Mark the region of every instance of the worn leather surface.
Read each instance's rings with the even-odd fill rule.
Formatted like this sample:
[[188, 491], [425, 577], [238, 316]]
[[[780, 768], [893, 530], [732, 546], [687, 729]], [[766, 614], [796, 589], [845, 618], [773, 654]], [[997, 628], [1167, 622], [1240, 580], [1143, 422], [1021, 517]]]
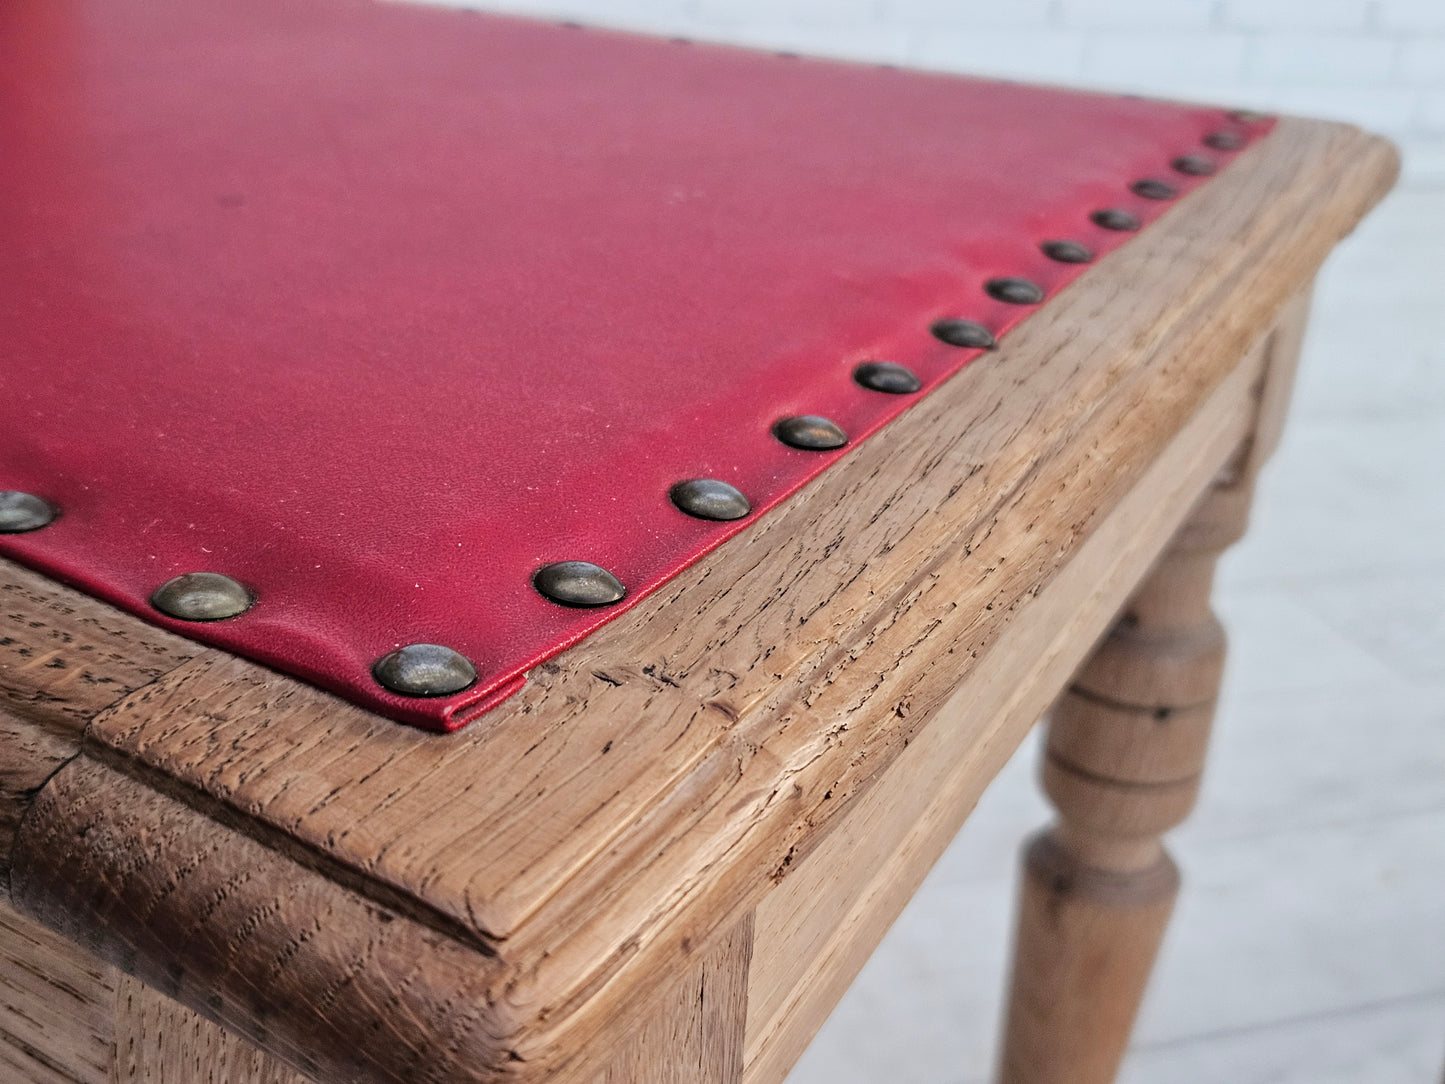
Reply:
[[[930, 388], [982, 354], [940, 344], [928, 331], [937, 317], [966, 316], [1002, 333], [1034, 309], [991, 300], [982, 287], [990, 276], [1026, 276], [1053, 294], [1087, 268], [1045, 259], [1040, 241], [1075, 238], [1103, 253], [1129, 239], [1090, 223], [1090, 211], [1114, 205], [1151, 221], [1170, 206], [1131, 193], [1135, 179], [1159, 176], [1185, 192], [1206, 180], [1171, 171], [1174, 156], [1202, 152], [1223, 165], [1234, 155], [1200, 146], [1211, 130], [1267, 131], [1214, 110], [793, 58], [368, 0], [6, 0], [0, 15], [0, 488], [40, 493], [62, 510], [48, 529], [0, 538], [1, 552], [167, 627], [307, 679], [384, 714], [433, 729], [454, 729], [520, 686], [526, 670], [589, 633], [848, 453], [787, 449], [769, 431], [781, 415], [825, 414], [858, 442], [917, 399], [862, 390], [849, 378], [855, 364], [874, 358], [910, 365]], [[450, 644], [474, 660], [481, 678], [469, 691], [437, 700], [394, 697], [372, 681], [371, 662], [397, 645], [420, 641]], [[254, 589], [258, 605], [234, 620], [188, 625], [156, 614], [146, 599], [165, 579], [193, 569], [226, 572]], [[618, 607], [566, 610], [538, 596], [529, 579], [538, 566], [565, 558], [594, 561], [618, 574], [631, 593]], [[752, 499], [754, 516], [730, 524], [692, 520], [668, 503], [669, 486], [690, 476], [726, 479]]]

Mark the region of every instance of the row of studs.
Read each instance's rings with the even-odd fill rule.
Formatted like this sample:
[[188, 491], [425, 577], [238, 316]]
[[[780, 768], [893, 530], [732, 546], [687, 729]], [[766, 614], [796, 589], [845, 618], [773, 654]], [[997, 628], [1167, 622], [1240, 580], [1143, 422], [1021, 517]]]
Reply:
[[[371, 670], [379, 685], [405, 696], [434, 697], [460, 693], [478, 680], [475, 667], [464, 655], [443, 645], [416, 643], [396, 649], [376, 661]], [[153, 593], [149, 601], [157, 610], [179, 620], [206, 622], [237, 617], [255, 605], [255, 596], [237, 580], [215, 572], [191, 572], [170, 579]], [[586, 561], [561, 561], [536, 570], [531, 581], [539, 594], [563, 606], [588, 608], [612, 605], [626, 597], [626, 587], [607, 569]], [[680, 511], [700, 519], [727, 521], [743, 518], [753, 510], [746, 496], [734, 486], [716, 479], [690, 479], [671, 486], [669, 498]], [[797, 449], [824, 451], [843, 447], [850, 439], [837, 423], [815, 414], [781, 418], [771, 429], [777, 440]], [[44, 528], [56, 518], [56, 508], [34, 494], [0, 490], [0, 533], [20, 533]], [[907, 367], [891, 362], [872, 361], [856, 366], [851, 377], [863, 388], [889, 394], [915, 394], [923, 388], [921, 379]], [[983, 325], [959, 317], [935, 321], [930, 330], [940, 341], [959, 348], [987, 350], [996, 347], [996, 336]], [[996, 276], [985, 283], [986, 294], [1007, 304], [1034, 305], [1044, 301], [1044, 289], [1026, 278]], [[1057, 262], [1076, 264], [1092, 262], [1095, 254], [1084, 244], [1069, 240], [1047, 240], [1040, 247], [1045, 256]], [[1089, 217], [1096, 226], [1113, 231], [1138, 231], [1142, 225], [1137, 215], [1112, 206], [1094, 211]], [[1150, 200], [1171, 200], [1179, 194], [1173, 184], [1147, 177], [1129, 185], [1134, 194]], [[1189, 154], [1173, 159], [1172, 168], [1188, 177], [1214, 174], [1217, 164], [1203, 155]], [[1244, 147], [1246, 137], [1233, 130], [1219, 130], [1204, 137], [1205, 146], [1230, 152]], [[1233, 119], [1248, 123], [1264, 119], [1260, 114], [1237, 112]]]
[[[543, 567], [534, 574], [533, 584], [541, 594], [563, 605], [583, 607], [611, 606], [626, 597], [626, 588], [611, 571], [587, 561], [563, 561]], [[668, 491], [673, 504], [683, 512], [702, 519], [735, 520], [751, 513], [750, 501], [736, 487], [717, 479], [693, 479], [677, 483]], [[771, 428], [778, 441], [801, 450], [831, 451], [847, 444], [849, 435], [835, 421], [814, 414], [781, 418]], [[869, 361], [854, 368], [853, 380], [864, 388], [890, 394], [914, 394], [922, 389], [922, 380], [908, 368], [892, 362]], [[936, 321], [930, 329], [937, 339], [959, 348], [987, 350], [997, 346], [996, 336], [979, 322], [958, 318]], [[1045, 300], [1045, 290], [1026, 278], [997, 276], [986, 281], [984, 291], [994, 299], [1008, 304], [1035, 305]], [[1076, 264], [1092, 262], [1094, 253], [1077, 241], [1051, 240], [1039, 246], [1044, 255], [1058, 262]], [[1103, 229], [1135, 232], [1143, 226], [1138, 217], [1118, 207], [1093, 211], [1089, 219]], [[1201, 154], [1184, 154], [1172, 160], [1172, 169], [1186, 176], [1209, 176], [1217, 170], [1216, 162]], [[1164, 201], [1178, 197], [1176, 186], [1153, 177], [1134, 181], [1129, 189], [1142, 198]], [[1214, 150], [1234, 151], [1245, 146], [1245, 136], [1233, 130], [1219, 130], [1204, 136], [1203, 143]], [[1259, 114], [1241, 112], [1233, 114], [1235, 120], [1250, 123], [1265, 119]], [[445, 652], [450, 650], [434, 645], [412, 645]]]

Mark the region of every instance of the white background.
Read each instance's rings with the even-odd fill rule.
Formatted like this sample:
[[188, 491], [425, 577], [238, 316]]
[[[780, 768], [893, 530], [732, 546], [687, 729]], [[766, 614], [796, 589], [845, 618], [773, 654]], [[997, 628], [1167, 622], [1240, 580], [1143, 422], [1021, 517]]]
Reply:
[[463, 5], [824, 55], [1119, 90], [1351, 120], [1393, 138], [1405, 148], [1408, 180], [1445, 183], [1445, 0], [926, 0], [457, 0]]

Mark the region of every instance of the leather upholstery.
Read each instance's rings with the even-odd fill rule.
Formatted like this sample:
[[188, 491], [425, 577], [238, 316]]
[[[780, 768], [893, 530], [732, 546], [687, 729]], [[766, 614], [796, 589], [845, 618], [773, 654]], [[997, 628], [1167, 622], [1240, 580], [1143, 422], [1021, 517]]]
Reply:
[[[1132, 236], [1093, 225], [1091, 211], [1119, 206], [1150, 223], [1171, 205], [1132, 193], [1133, 181], [1157, 176], [1184, 192], [1209, 180], [1170, 170], [1177, 155], [1234, 156], [1200, 144], [1214, 130], [1267, 131], [1216, 110], [795, 58], [369, 0], [6, 0], [0, 21], [0, 488], [39, 493], [62, 511], [47, 529], [0, 536], [1, 552], [169, 628], [300, 676], [384, 714], [432, 729], [454, 729], [520, 686], [526, 670], [588, 634], [848, 453], [786, 448], [769, 430], [781, 416], [817, 413], [840, 423], [855, 444], [917, 399], [860, 389], [850, 373], [867, 359], [904, 363], [931, 388], [982, 353], [945, 345], [928, 332], [934, 319], [966, 316], [1001, 334], [1034, 309], [989, 297], [986, 279], [1022, 276], [1053, 294], [1088, 268], [1042, 255], [1045, 239], [1077, 239], [1103, 254]], [[436, 700], [393, 696], [372, 680], [371, 663], [400, 644], [445, 643], [471, 658], [481, 677], [469, 691]], [[169, 577], [193, 570], [223, 571], [253, 589], [257, 605], [233, 619], [192, 625], [159, 615], [146, 600]], [[544, 563], [574, 559], [604, 565], [630, 590], [621, 605], [567, 609], [539, 596], [530, 577]], [[731, 482], [752, 501], [753, 515], [727, 523], [688, 518], [667, 499], [674, 482], [702, 476]]]

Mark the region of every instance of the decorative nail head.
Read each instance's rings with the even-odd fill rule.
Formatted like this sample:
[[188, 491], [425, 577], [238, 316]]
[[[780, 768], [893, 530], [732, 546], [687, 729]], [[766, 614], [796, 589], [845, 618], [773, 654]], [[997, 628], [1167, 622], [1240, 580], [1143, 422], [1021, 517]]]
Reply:
[[985, 285], [985, 290], [992, 298], [1009, 304], [1024, 305], [1034, 305], [1042, 302], [1045, 295], [1043, 289], [1029, 280], [1016, 277], [999, 277], [988, 280]]
[[1201, 155], [1190, 154], [1175, 158], [1172, 163], [1173, 168], [1179, 173], [1191, 176], [1209, 176], [1216, 172], [1216, 165], [1212, 160]]
[[31, 493], [19, 491], [0, 491], [0, 532], [5, 534], [30, 532], [48, 526], [56, 517], [56, 511], [48, 502]]
[[1239, 133], [1227, 130], [1220, 130], [1204, 136], [1203, 143], [1207, 146], [1217, 150], [1232, 151], [1241, 149], [1246, 143], [1245, 137]]
[[854, 381], [861, 386], [870, 390], [892, 394], [912, 394], [921, 390], [922, 382], [913, 371], [904, 366], [889, 362], [871, 361], [858, 365], [853, 372]]
[[680, 481], [669, 489], [670, 500], [681, 511], [696, 518], [719, 521], [737, 520], [746, 516], [752, 511], [750, 503], [744, 494], [734, 486], [717, 479], [703, 478]]
[[383, 656], [373, 664], [372, 673], [378, 683], [392, 692], [411, 697], [434, 697], [450, 695], [464, 690], [477, 682], [477, 672], [471, 661], [452, 648], [432, 643], [416, 643], [401, 647]]
[[1105, 229], [1116, 231], [1138, 231], [1141, 227], [1140, 221], [1134, 214], [1119, 208], [1106, 208], [1095, 211], [1090, 217], [1095, 224]]
[[1074, 241], [1064, 240], [1051, 240], [1043, 243], [1040, 247], [1042, 252], [1049, 258], [1057, 262], [1075, 264], [1082, 264], [1091, 262], [1094, 257], [1093, 251], [1084, 245]]
[[976, 349], [993, 349], [997, 344], [995, 336], [981, 324], [965, 319], [943, 319], [934, 323], [931, 329], [934, 336], [947, 344], [958, 347]]
[[1173, 186], [1161, 180], [1153, 178], [1146, 178], [1135, 181], [1130, 187], [1135, 194], [1147, 199], [1163, 201], [1175, 198], [1178, 194], [1178, 190]]
[[830, 419], [815, 415], [801, 415], [782, 418], [773, 425], [772, 430], [776, 438], [783, 443], [792, 447], [805, 450], [831, 450], [845, 445], [848, 439], [844, 430]]
[[180, 620], [202, 622], [223, 620], [237, 616], [249, 610], [256, 600], [250, 591], [235, 579], [219, 573], [203, 571], [178, 575], [157, 588], [150, 598], [151, 605], [164, 614]]
[[546, 565], [534, 574], [533, 583], [538, 592], [549, 599], [563, 605], [577, 607], [595, 607], [613, 604], [625, 597], [626, 589], [611, 572], [591, 562], [570, 560]]

